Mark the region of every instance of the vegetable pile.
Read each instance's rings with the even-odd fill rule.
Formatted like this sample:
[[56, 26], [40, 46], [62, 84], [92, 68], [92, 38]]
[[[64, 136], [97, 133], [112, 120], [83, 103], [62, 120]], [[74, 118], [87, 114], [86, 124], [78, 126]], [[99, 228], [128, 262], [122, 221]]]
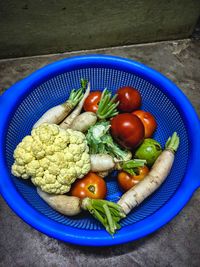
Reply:
[[[106, 230], [112, 235], [120, 228], [120, 220], [149, 196], [162, 184], [169, 174], [174, 161], [174, 157], [179, 145], [179, 138], [176, 132], [168, 139], [163, 150], [158, 141], [152, 139], [158, 125], [153, 114], [147, 111], [141, 110], [142, 98], [138, 90], [129, 86], [120, 88], [113, 97], [108, 89], [90, 92], [90, 84], [87, 80], [81, 79], [81, 85], [79, 89], [73, 89], [67, 101], [48, 110], [33, 126], [31, 133], [20, 142], [14, 152], [14, 163], [12, 167], [12, 174], [23, 179], [31, 179], [32, 183], [37, 187], [37, 191], [41, 198], [45, 201], [54, 209], [67, 216], [73, 216], [79, 214], [82, 210], [86, 210], [102, 223]], [[116, 182], [123, 193], [118, 203], [106, 200], [107, 188], [106, 179], [113, 170], [117, 170]]]

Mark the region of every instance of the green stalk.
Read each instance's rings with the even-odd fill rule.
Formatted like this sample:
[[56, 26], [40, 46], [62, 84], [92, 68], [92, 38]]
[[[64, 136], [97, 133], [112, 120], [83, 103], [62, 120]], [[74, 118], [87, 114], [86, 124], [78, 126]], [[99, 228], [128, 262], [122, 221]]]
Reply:
[[132, 175], [136, 175], [137, 171], [137, 168], [140, 167], [144, 166], [144, 165], [146, 162], [146, 160], [138, 159], [135, 159], [131, 160], [124, 162], [121, 164], [119, 162], [118, 169], [121, 169]]
[[114, 141], [112, 137], [109, 132], [110, 125], [111, 124], [107, 121], [103, 122], [100, 122], [99, 125], [103, 125], [105, 129], [104, 133], [101, 137], [100, 139], [99, 146], [101, 145], [104, 146], [104, 153], [108, 153], [109, 154], [115, 158], [125, 161], [131, 159], [132, 155], [132, 154], [130, 151], [121, 149], [118, 145], [119, 144], [114, 143]]
[[87, 89], [88, 81], [85, 79], [81, 78], [81, 89], [82, 87], [84, 91]]
[[115, 230], [115, 227], [114, 222], [109, 209], [107, 205], [105, 204], [104, 203], [103, 208], [105, 212], [105, 216], [106, 215], [109, 227], [108, 229], [109, 229], [111, 234], [114, 234]]
[[180, 140], [180, 139], [176, 132], [174, 132], [172, 136], [168, 138], [168, 139], [165, 145], [165, 149], [171, 150], [174, 154], [176, 152], [179, 146]]
[[104, 140], [103, 140], [107, 148], [107, 149], [113, 157], [124, 161], [128, 160], [132, 157], [132, 153], [130, 151], [121, 149], [116, 143], [115, 144], [111, 136], [112, 135], [105, 135], [105, 136]]
[[123, 212], [121, 206], [116, 203], [109, 201], [105, 200], [95, 199], [86, 198], [84, 199], [83, 199], [81, 207], [86, 210], [90, 212], [96, 219], [100, 221], [107, 231], [112, 235], [115, 233], [117, 229], [120, 229], [120, 224], [118, 223], [121, 219], [126, 217], [126, 216]]
[[98, 118], [101, 119], [101, 120], [110, 118], [118, 114], [117, 107], [119, 103], [120, 102], [115, 102], [117, 95], [115, 95], [112, 97], [110, 92], [106, 89], [104, 89], [103, 93], [102, 93], [100, 102], [99, 103], [97, 113], [96, 113]]
[[105, 96], [105, 89], [102, 94], [101, 99], [98, 105], [98, 110], [100, 111], [104, 110], [104, 109], [107, 104], [107, 96]]
[[72, 108], [74, 108], [81, 100], [83, 98], [84, 92], [86, 89], [88, 81], [83, 79], [81, 79], [81, 88], [77, 90], [74, 89], [72, 90], [68, 99], [64, 104], [71, 105]]
[[117, 158], [117, 160], [121, 160], [126, 161], [132, 158], [132, 154], [130, 151], [121, 149], [114, 141], [112, 137], [109, 132], [110, 125], [109, 121], [101, 121], [90, 127], [87, 132], [86, 137], [90, 150], [90, 154], [99, 154], [97, 153], [107, 154], [111, 155], [113, 158]]
[[105, 220], [104, 219], [98, 211], [99, 210], [91, 209], [91, 214], [104, 225], [105, 224]]

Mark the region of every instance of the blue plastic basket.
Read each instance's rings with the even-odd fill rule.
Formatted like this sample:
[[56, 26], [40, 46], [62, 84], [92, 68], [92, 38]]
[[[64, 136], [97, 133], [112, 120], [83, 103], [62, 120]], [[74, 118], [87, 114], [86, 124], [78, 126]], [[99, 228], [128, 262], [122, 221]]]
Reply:
[[[140, 238], [158, 229], [169, 221], [183, 208], [194, 192], [200, 185], [200, 179], [198, 171], [198, 158], [200, 150], [200, 126], [198, 118], [192, 106], [186, 97], [172, 82], [156, 71], [134, 61], [112, 56], [95, 55], [68, 58], [49, 65], [39, 70], [13, 86], [0, 97], [0, 168], [1, 172], [0, 191], [3, 197], [10, 207], [26, 222], [40, 231], [52, 237], [65, 241], [81, 245], [104, 246], [123, 243]], [[110, 236], [96, 220], [86, 213], [79, 216], [71, 217], [63, 216], [48, 206], [38, 195], [34, 186], [29, 182], [12, 176], [10, 171], [13, 160], [13, 152], [16, 146], [25, 135], [29, 134], [33, 125], [44, 112], [53, 106], [65, 101], [72, 88], [79, 88], [81, 77], [91, 81], [92, 90], [102, 90], [106, 87], [114, 93], [119, 87], [127, 85], [135, 87], [140, 91], [143, 100], [142, 108], [154, 114], [158, 123], [158, 128], [153, 137], [163, 145], [168, 138], [176, 130], [180, 137], [180, 146], [171, 172], [162, 186], [152, 195], [130, 213], [125, 219], [121, 221], [122, 227], [114, 237]], [[107, 199], [114, 201], [118, 199], [121, 193], [115, 180], [115, 173], [107, 179], [108, 189]]]

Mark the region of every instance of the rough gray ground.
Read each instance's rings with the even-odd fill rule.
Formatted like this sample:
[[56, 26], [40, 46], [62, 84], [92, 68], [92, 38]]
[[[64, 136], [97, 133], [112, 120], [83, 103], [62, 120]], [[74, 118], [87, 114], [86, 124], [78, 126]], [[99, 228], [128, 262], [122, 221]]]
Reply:
[[185, 38], [190, 37], [200, 13], [200, 9], [199, 0], [170, 0], [166, 1], [144, 0], [114, 0], [108, 0], [104, 1], [94, 0], [58, 0], [60, 1], [50, 0], [35, 1], [29, 0], [8, 0], [4, 1], [0, 1], [0, 58], [8, 58], [24, 56], [29, 56], [80, 50], [124, 45]]
[[[113, 247], [102, 248], [88, 247], [81, 247], [63, 243], [48, 237], [31, 228], [15, 215], [0, 197], [0, 266], [57, 266], [65, 266], [69, 267], [84, 266], [90, 267], [97, 266], [121, 267], [126, 266], [186, 266], [200, 266], [200, 191], [198, 190], [186, 206], [176, 218], [160, 230], [149, 236], [137, 241], [126, 244]], [[112, 48], [90, 51], [85, 51], [73, 53], [7, 60], [0, 61], [0, 93], [15, 82], [23, 78], [35, 70], [53, 61], [79, 54], [85, 54], [98, 53], [116, 55], [133, 59], [146, 64], [158, 70], [175, 82], [183, 91], [188, 97], [196, 109], [197, 113], [200, 115], [200, 49], [200, 42], [196, 42], [189, 40], [184, 40], [180, 41], [166, 42], [142, 45]]]

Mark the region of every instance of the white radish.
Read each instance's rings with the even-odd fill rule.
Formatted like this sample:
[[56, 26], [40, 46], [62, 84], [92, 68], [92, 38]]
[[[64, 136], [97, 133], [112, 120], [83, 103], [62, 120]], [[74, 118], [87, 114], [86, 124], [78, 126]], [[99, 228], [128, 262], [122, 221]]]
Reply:
[[78, 90], [72, 90], [69, 97], [67, 101], [59, 105], [53, 107], [45, 112], [39, 120], [34, 124], [33, 128], [35, 128], [42, 124], [42, 123], [46, 123], [59, 124], [72, 110], [81, 100], [83, 96], [83, 89], [85, 81], [83, 79], [82, 81], [82, 88], [81, 88]]
[[105, 174], [113, 170], [122, 170], [122, 169], [128, 172], [131, 169], [142, 166], [146, 163], [146, 160], [134, 159], [130, 160], [129, 158], [127, 161], [119, 161], [118, 159], [114, 158], [108, 154], [92, 154], [90, 155], [91, 169], [89, 169], [93, 172], [103, 173], [102, 174], [101, 176], [104, 177], [108, 174]]
[[111, 170], [115, 167], [115, 163], [113, 157], [107, 154], [92, 154], [90, 155], [91, 165], [91, 171], [94, 172], [102, 172], [106, 171]]
[[71, 125], [75, 118], [80, 114], [83, 107], [83, 105], [85, 101], [85, 100], [89, 94], [90, 92], [90, 82], [88, 82], [87, 88], [84, 95], [82, 99], [79, 103], [77, 107], [71, 112], [69, 116], [68, 116], [61, 122], [59, 126], [64, 129], [66, 129], [70, 128]]
[[33, 128], [35, 128], [42, 124], [43, 123], [54, 123], [56, 124], [63, 120], [63, 118], [65, 118], [72, 109], [72, 106], [69, 104], [68, 106], [66, 102], [66, 105], [64, 104], [59, 105], [55, 106], [44, 113], [40, 119], [34, 124]]
[[42, 191], [38, 188], [37, 187], [37, 192], [42, 199], [50, 206], [55, 210], [65, 215], [71, 216], [79, 214], [81, 211], [81, 201], [78, 197], [63, 195], [59, 195], [49, 194]]
[[86, 132], [89, 128], [91, 126], [95, 125], [96, 121], [97, 121], [97, 117], [95, 113], [93, 112], [86, 112], [82, 113], [75, 118], [70, 126], [70, 129], [77, 130], [77, 131]]
[[160, 155], [155, 162], [150, 171], [145, 178], [129, 190], [124, 194], [122, 196], [118, 202], [118, 203], [122, 208], [124, 213], [127, 214], [135, 207], [139, 205], [144, 200], [149, 196], [163, 183], [170, 172], [171, 169], [174, 161], [174, 154], [177, 150], [179, 145], [179, 137], [178, 137], [176, 132], [167, 140], [165, 149]]
[[85, 198], [81, 199], [77, 197], [64, 195], [58, 195], [48, 194], [44, 192], [37, 188], [37, 191], [40, 197], [51, 207], [62, 214], [69, 216], [73, 216], [79, 214], [81, 210], [85, 210], [89, 212], [98, 220], [103, 224], [106, 229], [110, 234], [114, 234], [116, 230], [120, 228], [120, 226], [118, 223], [120, 219], [125, 217], [124, 213], [121, 211], [121, 207], [117, 204], [106, 200]]

